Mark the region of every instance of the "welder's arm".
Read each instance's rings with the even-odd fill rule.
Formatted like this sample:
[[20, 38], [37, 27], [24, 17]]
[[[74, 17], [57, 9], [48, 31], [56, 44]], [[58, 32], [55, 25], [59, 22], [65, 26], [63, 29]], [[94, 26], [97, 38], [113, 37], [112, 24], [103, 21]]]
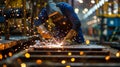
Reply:
[[78, 34], [78, 29], [79, 29], [81, 25], [80, 21], [78, 17], [74, 11], [72, 7], [73, 6], [68, 6], [70, 5], [66, 6], [65, 5], [65, 10], [66, 14], [65, 14], [72, 24], [72, 28], [64, 38], [63, 42], [69, 42], [69, 43], [73, 41], [71, 41], [73, 38], [74, 37]]
[[[75, 42], [80, 42], [80, 38], [83, 43], [84, 41], [84, 37], [83, 39], [82, 31], [80, 27], [81, 27], [81, 23], [79, 18], [75, 12], [73, 8], [70, 4], [63, 2], [58, 3], [57, 5], [61, 10], [63, 12], [63, 16], [64, 15], [69, 19], [72, 24], [72, 28], [66, 36], [63, 41], [67, 41], [68, 39], [68, 41], [72, 39], [70, 38], [74, 38], [73, 37], [72, 33], [74, 33], [70, 31], [73, 30], [77, 32], [77, 33], [76, 37], [75, 37], [77, 41]], [[71, 33], [70, 35], [68, 34]]]

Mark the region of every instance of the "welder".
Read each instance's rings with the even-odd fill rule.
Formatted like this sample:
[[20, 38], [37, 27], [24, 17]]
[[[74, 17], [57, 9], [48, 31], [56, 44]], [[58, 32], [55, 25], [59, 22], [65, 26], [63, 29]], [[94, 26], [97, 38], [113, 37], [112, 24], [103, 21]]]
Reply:
[[67, 44], [71, 44], [75, 42], [76, 43], [84, 43], [84, 38], [82, 33], [81, 24], [81, 23], [78, 17], [74, 11], [73, 7], [69, 4], [64, 2], [54, 3], [53, 0], [48, 0], [48, 2], [46, 6], [42, 9], [39, 15], [35, 21], [36, 22], [34, 22], [37, 27], [38, 31], [41, 35], [42, 37], [47, 39], [52, 38], [54, 37], [56, 40], [60, 40], [63, 44], [63, 45]]

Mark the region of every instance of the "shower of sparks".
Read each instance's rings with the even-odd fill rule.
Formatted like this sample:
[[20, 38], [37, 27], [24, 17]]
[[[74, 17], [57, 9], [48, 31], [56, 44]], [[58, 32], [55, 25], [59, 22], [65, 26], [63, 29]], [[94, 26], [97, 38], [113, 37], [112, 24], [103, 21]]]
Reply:
[[62, 47], [63, 42], [59, 42], [54, 38], [50, 39], [52, 40], [46, 40], [41, 42], [38, 40], [34, 41], [37, 43], [33, 46], [38, 47], [40, 47], [38, 46], [43, 47], [41, 46], [46, 47], [52, 48], [57, 47], [55, 48], [59, 47]]

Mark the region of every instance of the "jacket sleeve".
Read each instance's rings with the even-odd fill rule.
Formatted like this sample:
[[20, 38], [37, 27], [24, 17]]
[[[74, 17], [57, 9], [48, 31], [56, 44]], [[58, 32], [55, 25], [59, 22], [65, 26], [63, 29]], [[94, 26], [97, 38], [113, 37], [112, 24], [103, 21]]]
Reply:
[[[83, 43], [84, 41], [84, 39], [81, 28], [81, 22], [77, 15], [74, 11], [73, 7], [69, 4], [64, 2], [60, 2], [62, 3], [58, 3], [57, 5], [61, 10], [62, 12], [72, 24], [72, 28], [69, 32], [66, 37], [65, 37], [63, 41], [66, 39], [67, 39], [71, 38], [74, 30], [77, 32], [75, 33], [78, 33], [75, 38], [75, 41], [79, 43]], [[71, 31], [72, 29], [72, 32], [70, 32]], [[70, 33], [70, 37], [69, 35]]]
[[67, 14], [67, 16], [72, 23], [73, 24], [72, 29], [76, 30], [77, 34], [78, 33], [76, 37], [75, 36], [75, 41], [79, 43], [83, 43], [84, 41], [84, 39], [81, 27], [80, 28], [81, 24], [81, 23], [77, 15], [74, 11], [72, 7], [71, 6], [67, 6], [66, 8], [66, 12], [68, 9], [69, 11]]
[[61, 2], [56, 5], [61, 9], [61, 10], [64, 15], [68, 18], [73, 25], [72, 28], [73, 29], [77, 31], [78, 31], [78, 30], [81, 25], [80, 19], [79, 19], [77, 15], [74, 11], [73, 7], [69, 4], [64, 2]]
[[45, 23], [48, 18], [47, 11], [46, 13], [46, 8], [43, 8], [39, 14], [37, 19], [36, 17], [36, 20], [34, 22], [35, 26], [38, 26], [42, 24], [43, 23]]
[[72, 28], [73, 29], [77, 31], [78, 31], [78, 30], [81, 25], [81, 23], [78, 17], [74, 11], [72, 7], [73, 6], [66, 6], [65, 12], [66, 10], [66, 15], [73, 25]]

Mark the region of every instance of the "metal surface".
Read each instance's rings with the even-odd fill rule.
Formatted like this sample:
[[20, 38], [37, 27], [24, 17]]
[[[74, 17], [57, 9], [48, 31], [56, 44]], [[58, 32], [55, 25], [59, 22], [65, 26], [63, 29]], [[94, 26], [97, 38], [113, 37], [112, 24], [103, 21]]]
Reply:
[[113, 53], [111, 53], [109, 49], [103, 46], [99, 45], [95, 45], [89, 44], [91, 45], [75, 45], [63, 46], [59, 47], [61, 46], [56, 47], [58, 46], [53, 47], [49, 45], [50, 46], [42, 45], [36, 45], [30, 46], [28, 50], [26, 50], [20, 54], [19, 52], [18, 56], [16, 53], [16, 55], [11, 58], [13, 59], [9, 59], [9, 61], [14, 62], [16, 61], [19, 65], [23, 63], [27, 64], [26, 65], [26, 67], [68, 67], [66, 66], [75, 67], [92, 67], [90, 66], [99, 67], [97, 66], [102, 67], [107, 66], [111, 67], [120, 66], [120, 58], [115, 56]]

